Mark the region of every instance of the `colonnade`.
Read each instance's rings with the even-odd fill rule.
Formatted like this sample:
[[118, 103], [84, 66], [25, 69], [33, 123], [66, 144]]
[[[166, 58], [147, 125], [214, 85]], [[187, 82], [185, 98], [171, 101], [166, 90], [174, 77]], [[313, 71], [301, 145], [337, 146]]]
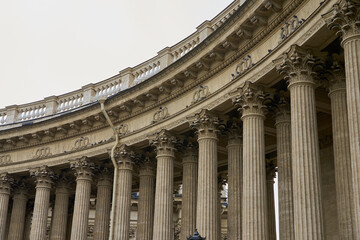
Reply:
[[[218, 184], [218, 142], [220, 137], [227, 136], [228, 169], [228, 240], [276, 240], [273, 184], [275, 165], [266, 166], [265, 151], [265, 131], [264, 122], [270, 110], [274, 114], [277, 142], [277, 165], [279, 188], [279, 223], [281, 240], [325, 240], [320, 175], [319, 143], [315, 91], [319, 81], [326, 84], [331, 104], [337, 207], [340, 239], [360, 239], [360, 55], [359, 4], [349, 1], [342, 1], [340, 5], [335, 5], [332, 11], [324, 17], [331, 29], [337, 29], [342, 35], [342, 43], [345, 65], [332, 58], [330, 66], [326, 63], [324, 54], [295, 45], [273, 62], [277, 70], [288, 83], [288, 94], [279, 94], [258, 84], [247, 82], [231, 93], [232, 102], [239, 110], [241, 116], [226, 123], [215, 112], [204, 109], [187, 119], [197, 136], [197, 143], [183, 143], [182, 164], [183, 168], [182, 193], [181, 240], [185, 240], [197, 227], [200, 234], [208, 240], [218, 240], [220, 235]], [[136, 168], [139, 172], [139, 192], [137, 238], [143, 240], [174, 240], [173, 217], [173, 196], [175, 152], [179, 149], [179, 138], [172, 132], [162, 130], [149, 137], [149, 143], [156, 151], [156, 162], [138, 154], [136, 149], [123, 145], [116, 150], [116, 157], [118, 174], [115, 180], [116, 192], [113, 225], [113, 232], [109, 233], [112, 183], [112, 175], [109, 170], [96, 166], [92, 160], [86, 157], [70, 160], [70, 168], [74, 171], [76, 188], [73, 211], [69, 211], [71, 195], [71, 181], [61, 174], [56, 174], [52, 168], [45, 166], [30, 169], [30, 175], [35, 179], [35, 194], [33, 207], [28, 211], [29, 196], [34, 195], [34, 190], [27, 187], [27, 183], [2, 172], [0, 176], [0, 240], [45, 239], [47, 235], [47, 222], [51, 191], [55, 188], [55, 200], [50, 231], [50, 239], [59, 239], [83, 240], [87, 239], [91, 190], [96, 177], [97, 180], [97, 199], [94, 232], [94, 239], [109, 239], [110, 234], [117, 240], [129, 240], [132, 182]], [[11, 197], [13, 206], [8, 212]]]

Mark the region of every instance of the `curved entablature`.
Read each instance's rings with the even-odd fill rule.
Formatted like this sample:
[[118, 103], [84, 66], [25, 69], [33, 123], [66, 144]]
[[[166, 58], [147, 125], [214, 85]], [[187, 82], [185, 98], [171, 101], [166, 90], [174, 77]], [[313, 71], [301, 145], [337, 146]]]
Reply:
[[0, 126], [20, 122], [24, 122], [51, 116], [56, 117], [62, 113], [72, 111], [93, 102], [96, 102], [99, 98], [111, 96], [123, 90], [134, 86], [155, 75], [165, 68], [181, 58], [195, 47], [214, 31], [220, 27], [230, 16], [236, 12], [244, 0], [236, 0], [210, 21], [206, 21], [197, 27], [197, 31], [178, 43], [171, 47], [167, 47], [158, 52], [156, 56], [132, 68], [127, 68], [121, 71], [116, 75], [110, 78], [95, 84], [89, 84], [82, 87], [81, 89], [58, 96], [52, 96], [48, 97], [43, 100], [21, 105], [12, 105], [0, 110]]
[[[35, 164], [42, 159], [50, 159], [58, 164], [62, 162], [58, 159], [68, 159], [68, 155], [86, 152], [105, 154], [113, 141], [112, 134], [96, 100], [100, 97], [108, 97], [106, 104], [107, 111], [114, 123], [122, 126], [123, 141], [130, 145], [146, 142], [146, 136], [160, 129], [183, 129], [187, 122], [186, 117], [193, 114], [203, 108], [216, 110], [225, 113], [235, 108], [229, 104], [231, 98], [229, 93], [242, 85], [245, 81], [260, 82], [269, 88], [281, 80], [272, 61], [293, 44], [303, 45], [312, 40], [314, 34], [325, 27], [325, 23], [321, 18], [321, 13], [325, 13], [331, 6], [328, 2], [312, 1], [308, 5], [299, 0], [286, 1], [264, 0], [266, 1], [248, 0], [239, 8], [220, 26], [216, 30], [180, 59], [147, 80], [118, 92], [122, 88], [121, 81], [116, 82], [117, 76], [110, 79], [118, 84], [111, 85], [107, 80], [101, 83], [84, 86], [82, 95], [74, 92], [60, 98], [62, 104], [57, 105], [58, 97], [48, 98], [46, 102], [49, 108], [41, 102], [36, 103], [35, 113], [42, 113], [42, 118], [0, 126], [0, 154], [8, 166], [22, 162]], [[15, 107], [7, 107], [8, 117], [22, 111]], [[59, 109], [58, 113], [48, 116], [44, 112], [52, 109]], [[110, 91], [100, 87], [107, 82]], [[20, 109], [31, 109], [30, 105]], [[17, 164], [17, 169], [21, 168], [21, 164]], [[62, 147], [58, 147], [61, 140]], [[334, 36], [328, 38], [333, 40]]]

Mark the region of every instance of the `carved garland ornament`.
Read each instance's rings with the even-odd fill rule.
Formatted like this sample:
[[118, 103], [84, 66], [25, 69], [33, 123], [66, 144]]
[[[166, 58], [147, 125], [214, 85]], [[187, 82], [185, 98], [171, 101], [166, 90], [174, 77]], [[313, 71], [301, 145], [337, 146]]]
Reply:
[[38, 159], [45, 158], [51, 155], [52, 155], [50, 151], [50, 147], [44, 147], [37, 149], [37, 151], [36, 151], [34, 156], [33, 159]]
[[89, 146], [90, 142], [89, 143], [89, 138], [87, 137], [82, 137], [78, 139], [77, 139], [74, 144], [73, 150], [77, 150], [85, 148]]
[[199, 89], [194, 92], [193, 99], [191, 104], [197, 103], [198, 102], [206, 98], [209, 94], [209, 90], [208, 86], [202, 86], [200, 85]]
[[12, 162], [11, 160], [11, 156], [9, 155], [1, 155], [0, 158], [0, 165], [2, 165], [7, 164]]
[[164, 119], [168, 117], [169, 115], [167, 107], [160, 107], [159, 110], [156, 111], [153, 116], [153, 120], [152, 123], [155, 123]]

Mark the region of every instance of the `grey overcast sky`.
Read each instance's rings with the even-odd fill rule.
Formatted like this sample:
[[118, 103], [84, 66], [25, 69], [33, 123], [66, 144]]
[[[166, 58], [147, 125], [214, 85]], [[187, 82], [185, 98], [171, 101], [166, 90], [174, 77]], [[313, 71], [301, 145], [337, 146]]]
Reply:
[[203, 21], [211, 19], [233, 1], [231, 0], [135, 0], [128, 1], [120, 0], [23, 0], [7, 1], [0, 1], [0, 97], [0, 109], [9, 105], [26, 103], [43, 99], [48, 96], [61, 94], [78, 89], [85, 84], [98, 82], [114, 75], [124, 68], [134, 66], [156, 55], [157, 52], [167, 46], [173, 45], [192, 33]]

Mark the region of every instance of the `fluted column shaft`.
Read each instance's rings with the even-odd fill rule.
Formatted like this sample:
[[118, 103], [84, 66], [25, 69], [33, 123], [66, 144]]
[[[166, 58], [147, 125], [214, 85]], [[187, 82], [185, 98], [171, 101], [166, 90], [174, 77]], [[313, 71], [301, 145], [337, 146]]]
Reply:
[[87, 240], [88, 226], [89, 211], [90, 205], [90, 201], [92, 178], [92, 172], [93, 164], [85, 158], [81, 158], [70, 162], [71, 168], [75, 170], [76, 180], [76, 187], [73, 216], [71, 232], [71, 240]]
[[268, 220], [269, 240], [276, 240], [276, 227], [275, 208], [274, 187], [274, 185], [275, 169], [273, 168], [267, 170], [267, 196]]
[[2, 173], [4, 174], [0, 174], [0, 240], [5, 240], [6, 229], [7, 225], [8, 209], [9, 203], [10, 189], [10, 184], [7, 173]]
[[167, 130], [162, 130], [149, 137], [150, 144], [156, 147], [157, 155], [156, 187], [155, 192], [154, 224], [153, 235], [153, 240], [174, 240], [173, 203], [173, 178], [174, 154], [175, 150], [174, 145], [177, 141], [175, 137], [170, 134]]
[[243, 160], [244, 162], [243, 167], [244, 171], [243, 178], [243, 199], [242, 210], [243, 230], [242, 235], [243, 239], [254, 240], [268, 240], [267, 204], [265, 162], [264, 115], [256, 114], [247, 114], [242, 116], [243, 124]]
[[294, 84], [289, 86], [291, 95], [291, 115], [292, 137], [292, 152], [293, 174], [294, 217], [295, 231], [295, 240], [320, 240], [324, 238], [323, 231], [322, 206], [321, 201], [320, 179], [319, 152], [318, 135], [315, 102], [315, 92], [313, 83], [304, 83]]
[[112, 184], [111, 178], [108, 174], [104, 173], [100, 177], [97, 185], [97, 198], [96, 205], [95, 220], [94, 229], [93, 236], [94, 234], [93, 240], [109, 240], [109, 234], [110, 214], [111, 206]]
[[[360, 33], [344, 38], [343, 43], [345, 60], [346, 80], [346, 87], [347, 105], [348, 115], [349, 131], [350, 143], [351, 157], [352, 171], [353, 197], [354, 215], [356, 231], [355, 239], [360, 239], [360, 156], [360, 86]], [[359, 10], [357, 14], [360, 14]]]
[[23, 239], [23, 235], [25, 223], [26, 205], [28, 198], [25, 190], [19, 189], [21, 190], [17, 190], [14, 194], [13, 201], [13, 205], [10, 223], [8, 239], [15, 240], [21, 240]]
[[237, 90], [233, 103], [238, 106], [241, 113], [241, 118], [243, 122], [243, 167], [242, 212], [242, 239], [251, 240], [268, 240], [268, 222], [267, 197], [265, 159], [265, 143], [264, 122], [266, 110], [266, 106], [264, 100], [266, 100], [268, 95], [264, 92], [261, 86], [247, 81], [242, 88]]
[[182, 206], [181, 227], [180, 240], [187, 240], [188, 237], [192, 235], [196, 227], [196, 212], [197, 192], [197, 188], [198, 180], [197, 182], [198, 170], [198, 155], [196, 150], [189, 147], [185, 150], [186, 152], [183, 157], [183, 172], [182, 195]]
[[55, 205], [54, 208], [52, 224], [50, 240], [65, 240], [66, 238], [66, 232], [68, 216], [69, 198], [69, 188], [65, 183], [61, 183], [57, 186], [56, 191]]
[[236, 133], [233, 133], [229, 136], [227, 148], [228, 152], [228, 240], [241, 240], [241, 227], [242, 229], [241, 218], [242, 190], [242, 186], [243, 178], [242, 180], [243, 172], [243, 150], [241, 133], [240, 132]]
[[45, 166], [31, 170], [30, 171], [31, 175], [36, 178], [36, 190], [34, 206], [32, 222], [30, 234], [30, 240], [46, 240], [47, 225], [47, 221], [50, 199], [50, 192], [52, 183], [51, 179], [53, 172]]
[[218, 222], [219, 217], [218, 196], [217, 169], [217, 143], [218, 141], [216, 136], [199, 136], [198, 140], [199, 146], [199, 162], [198, 185], [198, 196], [200, 196], [197, 202], [197, 220], [196, 222], [199, 233], [203, 236], [210, 240], [215, 240], [218, 236], [220, 230]]
[[320, 167], [318, 133], [315, 99], [315, 81], [312, 77], [316, 74], [315, 70], [322, 64], [320, 60], [312, 55], [309, 49], [305, 49], [296, 45], [292, 45], [290, 51], [282, 55], [279, 59], [275, 60], [279, 72], [284, 74], [286, 79], [289, 83], [288, 88], [290, 92], [291, 114], [292, 171], [293, 177], [294, 224], [296, 240], [324, 240], [322, 208], [322, 201], [320, 183]]
[[158, 148], [157, 157], [156, 187], [155, 194], [155, 200], [154, 223], [153, 239], [164, 240], [174, 240], [173, 221], [173, 169], [174, 153], [172, 149], [168, 149]]
[[117, 203], [115, 211], [114, 228], [114, 240], [129, 240], [130, 224], [131, 196], [132, 190], [132, 182], [133, 164], [134, 152], [130, 148], [125, 145], [121, 145], [121, 147], [117, 150], [117, 154], [118, 158], [116, 160], [118, 164], [118, 170], [117, 189]]
[[148, 240], [152, 240], [153, 235], [154, 219], [154, 211], [155, 189], [155, 175], [153, 167], [150, 163], [145, 163], [140, 166], [139, 174], [140, 180], [139, 193], [138, 212], [137, 235], [137, 239]]
[[[354, 239], [360, 239], [360, 157], [359, 159], [360, 153], [360, 28], [359, 24], [360, 8], [360, 3], [357, 1], [347, 0], [343, 0], [334, 5], [331, 11], [323, 15], [330, 29], [335, 30], [337, 34], [342, 34], [342, 40], [341, 44], [344, 49], [346, 84], [346, 92], [348, 119], [350, 144], [351, 166], [352, 169], [353, 213], [354, 226], [353, 227]], [[345, 228], [349, 231], [349, 226]], [[344, 217], [339, 215], [340, 218]]]
[[291, 124], [290, 109], [280, 109], [277, 116], [276, 121], [277, 147], [277, 154], [278, 176], [278, 192], [279, 214], [279, 230], [280, 240], [293, 240], [295, 236], [294, 235], [294, 215], [293, 196], [292, 173], [291, 146]]
[[338, 79], [334, 79], [331, 83], [329, 96], [331, 100], [332, 123], [334, 156], [335, 174], [337, 209], [339, 221], [339, 231], [341, 240], [353, 240], [353, 227], [352, 214], [355, 212], [352, 204], [352, 179], [350, 151], [350, 145], [348, 119], [346, 99], [346, 89], [344, 76], [340, 76], [332, 75]]
[[33, 209], [33, 202], [29, 202], [27, 205], [27, 209], [25, 217], [25, 224], [24, 229], [23, 240], [29, 240], [30, 238], [31, 227], [32, 223]]

